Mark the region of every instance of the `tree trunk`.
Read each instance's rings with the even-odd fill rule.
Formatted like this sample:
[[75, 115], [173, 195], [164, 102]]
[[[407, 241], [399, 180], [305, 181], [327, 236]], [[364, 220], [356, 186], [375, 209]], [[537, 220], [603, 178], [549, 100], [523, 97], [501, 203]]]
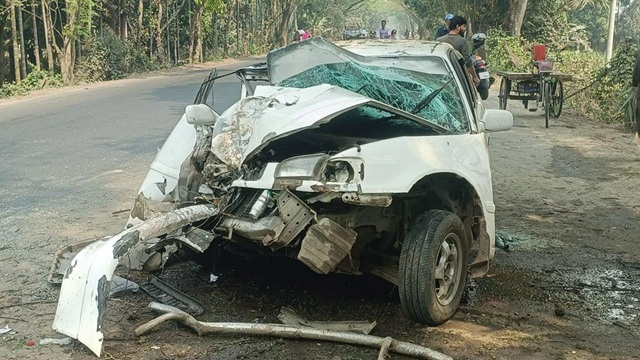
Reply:
[[31, 0], [31, 4], [33, 24], [34, 51], [34, 53], [36, 64], [36, 69], [41, 71], [40, 51], [39, 44], [38, 31], [36, 15], [37, 11], [37, 4], [35, 0]]
[[53, 29], [51, 25], [50, 16], [48, 5], [46, 2], [48, 0], [42, 0], [41, 4], [42, 10], [42, 18], [45, 37], [45, 43], [47, 54], [47, 60], [48, 70], [52, 72], [54, 71], [54, 66], [53, 51], [51, 43], [53, 34]]
[[17, 29], [16, 13], [15, 4], [15, 0], [7, 0], [9, 4], [10, 8], [11, 24], [12, 35], [13, 57], [14, 63], [15, 79], [17, 85], [21, 82], [20, 64], [20, 60], [19, 56], [20, 52], [17, 39], [18, 38]]
[[292, 15], [296, 10], [296, 4], [286, 0], [282, 0], [282, 11], [280, 15], [281, 17], [279, 22], [277, 31], [278, 41], [281, 46], [286, 46], [288, 43], [289, 27], [289, 23]]
[[120, 34], [120, 38], [122, 41], [126, 41], [128, 37], [128, 1], [126, 0], [120, 0]]
[[5, 45], [4, 41], [5, 35], [5, 11], [0, 12], [0, 88], [3, 86], [6, 74], [5, 67]]
[[18, 33], [20, 36], [20, 64], [22, 79], [26, 78], [27, 73], [26, 66], [27, 59], [26, 58], [26, 53], [24, 37], [24, 30], [22, 14], [22, 5], [18, 4], [16, 8], [17, 12], [18, 28]]
[[142, 32], [143, 28], [143, 20], [144, 8], [144, 4], [143, 0], [139, 0], [138, 7], [137, 32], [136, 30], [136, 45], [139, 51], [139, 49], [141, 45]]
[[155, 0], [157, 5], [157, 19], [155, 35], [155, 40], [157, 48], [157, 56], [159, 61], [161, 65], [165, 65], [166, 61], [165, 52], [163, 42], [163, 29], [162, 25], [163, 11], [164, 10], [162, 0]]
[[510, 13], [511, 27], [512, 35], [517, 36], [521, 35], [521, 29], [523, 24], [524, 18], [526, 11], [528, 0], [511, 0], [510, 9]]
[[195, 58], [196, 62], [201, 63], [203, 62], [203, 57], [202, 34], [202, 24], [203, 6], [199, 5], [196, 11], [196, 37]]

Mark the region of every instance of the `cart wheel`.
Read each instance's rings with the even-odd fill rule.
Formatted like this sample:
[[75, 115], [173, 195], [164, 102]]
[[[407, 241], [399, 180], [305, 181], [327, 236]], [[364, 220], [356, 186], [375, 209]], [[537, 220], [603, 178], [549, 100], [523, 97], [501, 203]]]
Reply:
[[511, 81], [505, 77], [502, 77], [500, 88], [499, 99], [499, 107], [504, 110], [506, 109], [508, 97], [509, 97], [509, 93], [511, 89]]
[[543, 101], [544, 105], [545, 121], [545, 128], [549, 128], [549, 120], [551, 109], [551, 82], [549, 81], [544, 81], [543, 90]]
[[563, 85], [560, 80], [554, 79], [551, 85], [551, 113], [554, 118], [558, 118], [562, 112], [563, 102]]

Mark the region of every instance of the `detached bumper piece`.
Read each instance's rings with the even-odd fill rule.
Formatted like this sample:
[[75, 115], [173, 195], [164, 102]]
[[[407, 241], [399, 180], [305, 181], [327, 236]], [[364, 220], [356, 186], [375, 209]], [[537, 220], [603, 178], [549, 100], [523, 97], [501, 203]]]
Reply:
[[123, 231], [119, 234], [105, 240], [99, 240], [88, 245], [75, 256], [66, 270], [62, 283], [57, 309], [53, 325], [53, 329], [70, 337], [77, 339], [99, 356], [102, 350], [103, 340], [102, 327], [106, 310], [106, 303], [109, 296], [110, 283], [113, 278], [114, 272], [121, 259], [138, 250], [143, 249], [156, 238], [167, 234], [194, 222], [200, 221], [218, 215], [219, 209], [209, 205], [195, 205], [167, 213], [139, 224]]

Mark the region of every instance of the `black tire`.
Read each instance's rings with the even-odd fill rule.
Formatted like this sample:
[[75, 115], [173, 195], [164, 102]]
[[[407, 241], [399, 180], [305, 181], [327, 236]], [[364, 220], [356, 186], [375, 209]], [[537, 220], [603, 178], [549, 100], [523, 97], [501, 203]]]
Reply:
[[402, 308], [414, 320], [431, 325], [441, 325], [453, 317], [459, 306], [466, 285], [467, 273], [468, 243], [464, 227], [458, 216], [450, 212], [441, 210], [431, 210], [421, 215], [416, 219], [404, 240], [401, 251], [399, 266], [399, 291]]
[[563, 106], [563, 85], [561, 81], [556, 79], [551, 86], [551, 114], [554, 118], [558, 118], [561, 114]]
[[543, 87], [543, 92], [544, 92], [543, 96], [545, 120], [545, 128], [549, 128], [549, 120], [551, 108], [551, 85], [550, 81], [545, 81]]
[[505, 110], [507, 106], [507, 102], [508, 98], [511, 88], [511, 84], [510, 80], [504, 77], [502, 77], [501, 84], [500, 83], [499, 102], [499, 108]]
[[489, 94], [490, 83], [488, 79], [485, 79], [481, 80], [479, 85], [476, 87], [481, 99], [485, 100], [488, 98]]

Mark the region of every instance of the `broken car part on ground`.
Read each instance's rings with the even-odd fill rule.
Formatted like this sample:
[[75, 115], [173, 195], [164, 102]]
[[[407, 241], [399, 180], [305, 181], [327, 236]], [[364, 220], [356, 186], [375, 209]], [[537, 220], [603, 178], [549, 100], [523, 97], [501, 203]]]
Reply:
[[318, 37], [270, 52], [267, 63], [237, 70], [236, 74], [242, 82], [241, 100], [219, 115], [206, 102], [212, 92], [216, 71], [203, 83], [194, 105], [190, 105], [156, 157], [136, 199], [126, 230], [113, 237], [90, 244], [71, 260], [63, 280], [54, 329], [81, 341], [99, 356], [102, 346], [102, 326], [109, 284], [118, 263], [133, 269], [158, 270], [174, 251], [183, 251], [215, 274], [217, 261], [229, 251], [246, 256], [278, 256], [296, 258], [317, 273], [374, 274], [398, 285], [402, 307], [415, 320], [436, 326], [451, 318], [459, 306], [468, 272], [473, 278], [485, 274], [495, 251], [494, 206], [489, 161], [487, 132], [510, 130], [513, 119], [509, 112], [484, 108], [459, 61], [459, 54], [446, 44], [415, 41], [402, 42], [362, 41], [340, 47]]

